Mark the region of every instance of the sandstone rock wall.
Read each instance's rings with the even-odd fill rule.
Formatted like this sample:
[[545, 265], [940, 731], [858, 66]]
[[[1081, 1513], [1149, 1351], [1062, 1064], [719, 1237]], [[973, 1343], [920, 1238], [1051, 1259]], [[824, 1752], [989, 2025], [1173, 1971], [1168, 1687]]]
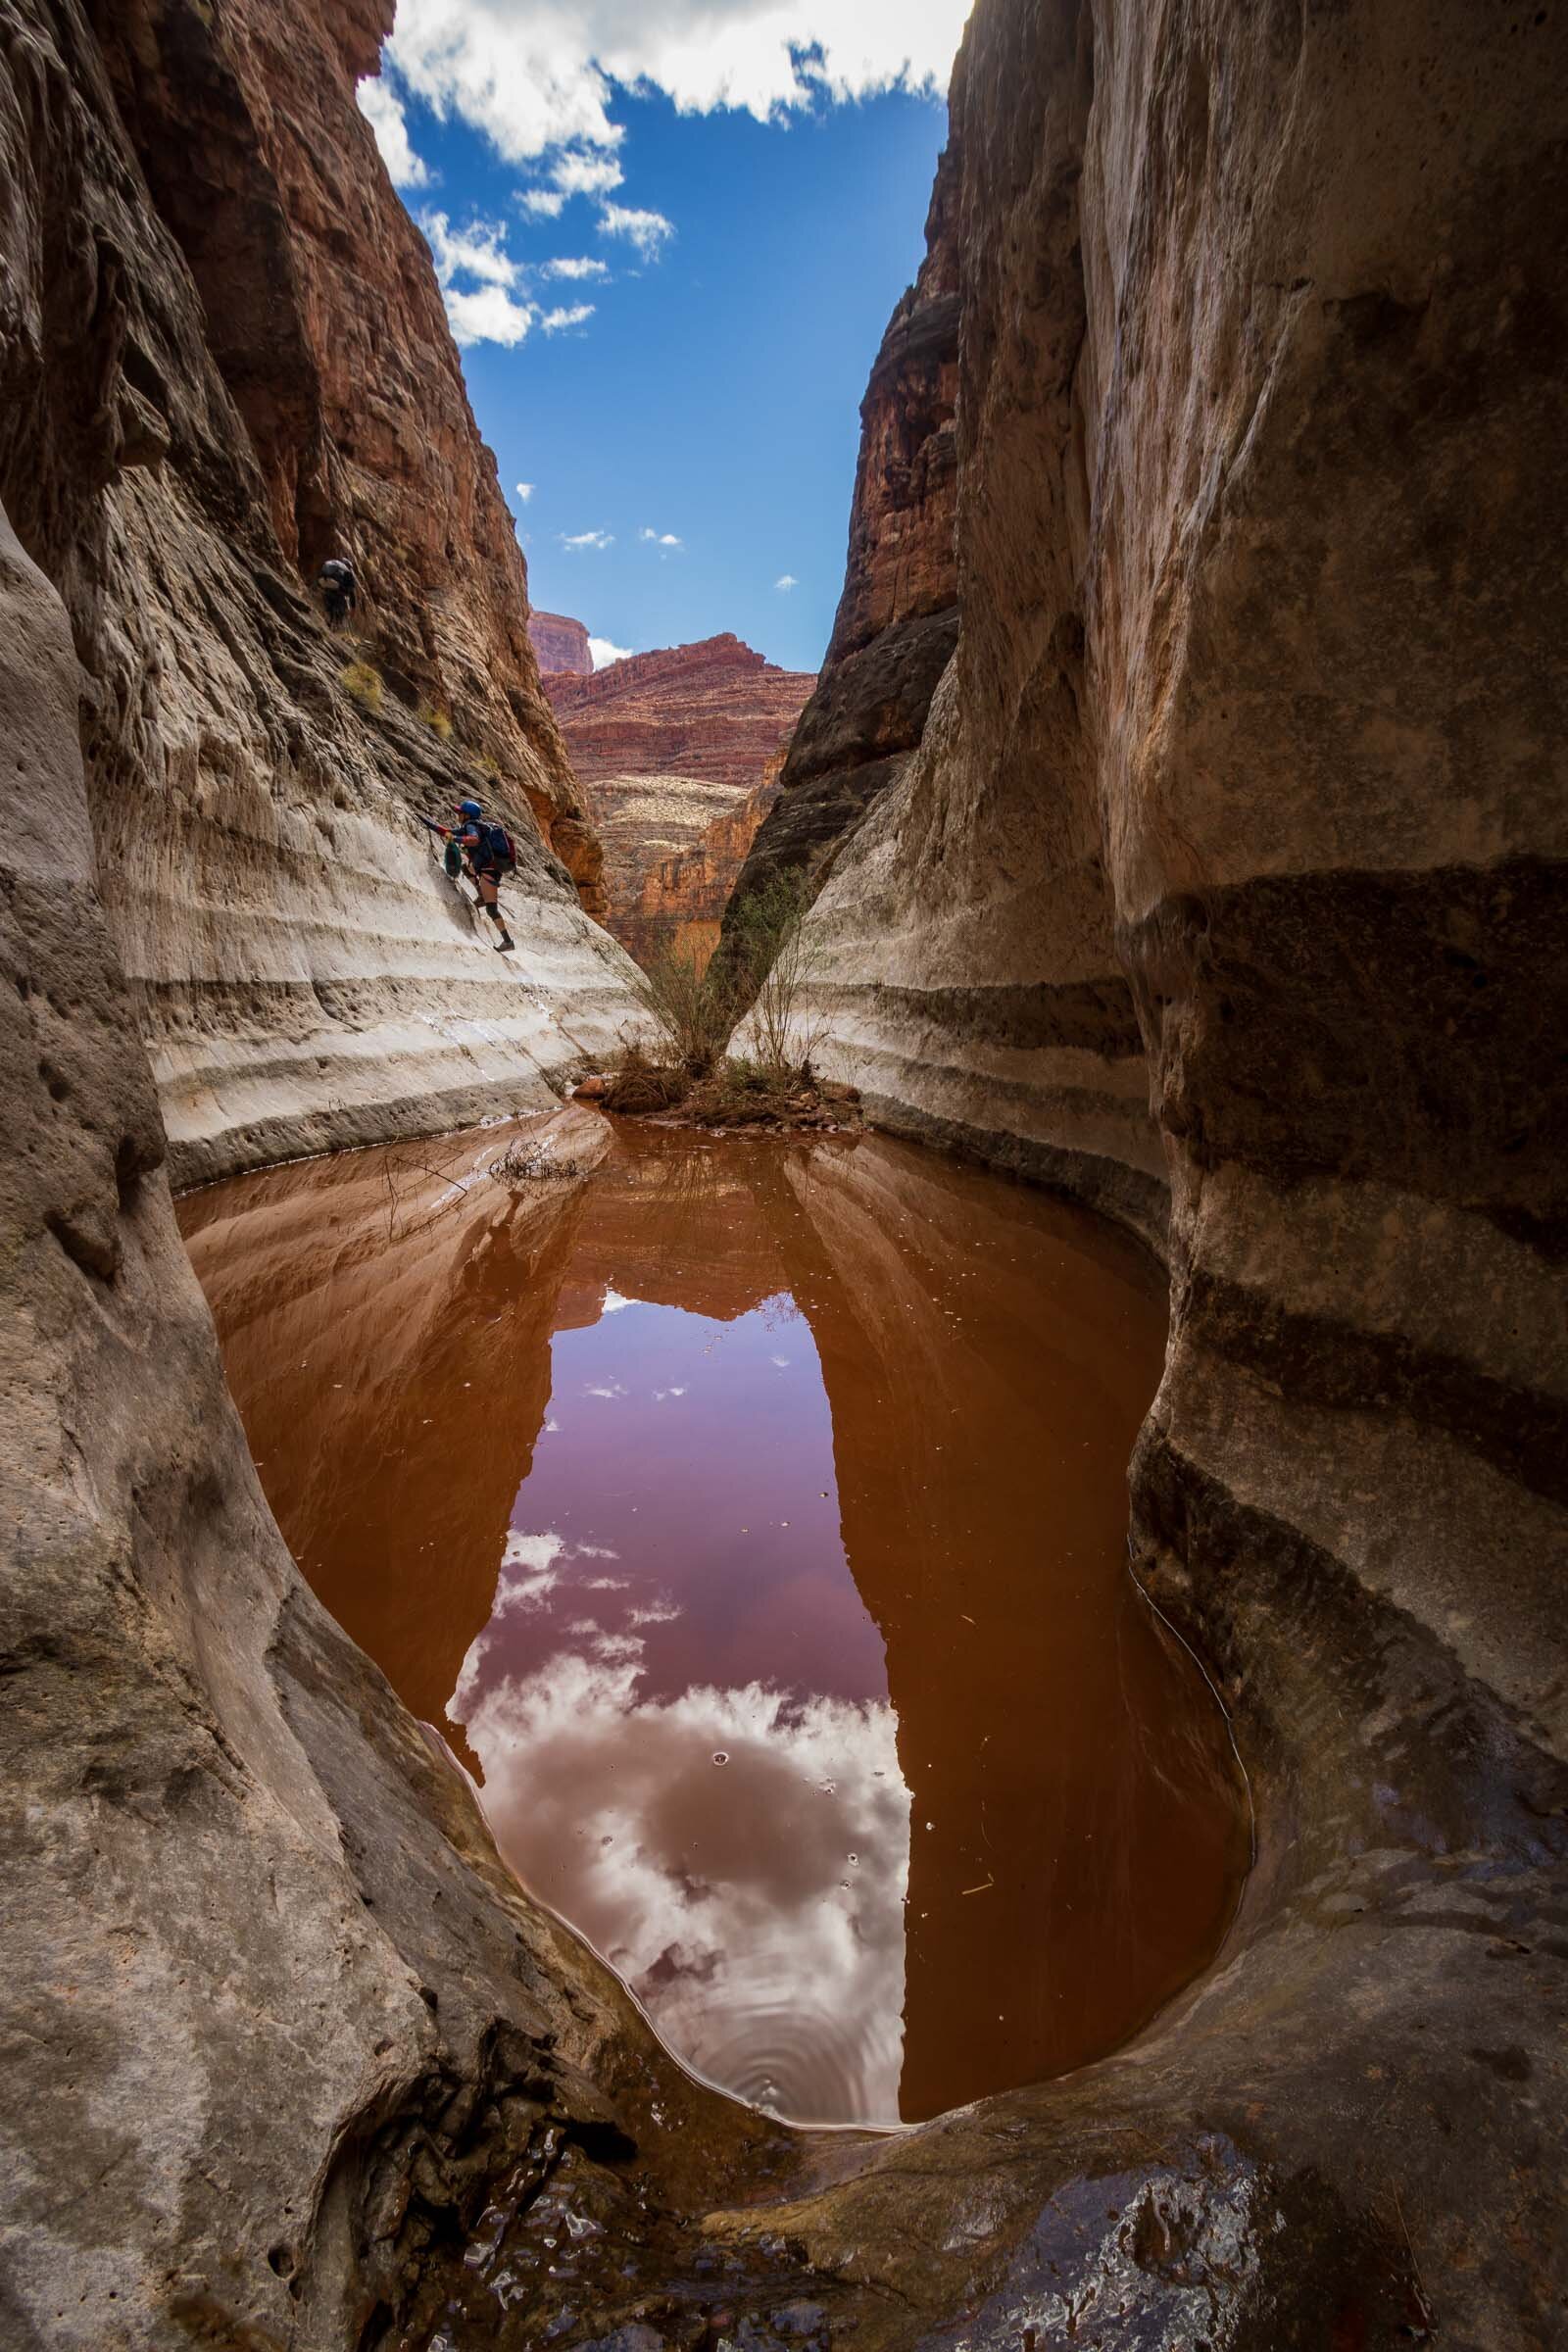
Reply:
[[956, 434], [959, 304], [955, 204], [960, 159], [955, 137], [941, 159], [926, 227], [927, 258], [889, 321], [861, 409], [861, 439], [851, 513], [847, 575], [822, 674], [792, 737], [776, 801], [760, 828], [739, 878], [736, 897], [744, 896], [781, 870], [799, 870], [818, 884], [844, 837], [901, 770], [919, 742], [934, 688], [952, 653], [957, 629], [955, 540]]
[[587, 628], [575, 618], [535, 611], [529, 612], [528, 633], [542, 674], [566, 673], [585, 676], [592, 674], [593, 664]]
[[786, 750], [780, 749], [766, 765], [761, 783], [709, 822], [693, 847], [662, 858], [644, 875], [635, 908], [622, 925], [621, 935], [639, 958], [661, 947], [704, 970], [720, 941], [722, 920], [753, 843], [778, 799]]
[[[1555, 2106], [1565, 1987], [1540, 1937], [1563, 1875], [1564, 1647], [1564, 1082], [1565, 783], [1561, 550], [1568, 514], [1562, 245], [1568, 25], [1559, 14], [1405, 7], [1022, 5], [981, 0], [954, 90], [960, 324], [957, 531], [962, 625], [915, 759], [848, 840], [811, 918], [826, 969], [812, 1001], [878, 1117], [1067, 1186], [1157, 1239], [1167, 1220], [1174, 1320], [1165, 1379], [1133, 1465], [1138, 1571], [1217, 1663], [1259, 1791], [1260, 1856], [1229, 1972], [1200, 2005], [1243, 2045], [1265, 2011], [1275, 2022], [1249, 2146], [1312, 2173], [1369, 2215], [1396, 2196], [1443, 2325], [1474, 2344], [1551, 2339], [1563, 2290], [1554, 2167], [1500, 2073]], [[1200, 2015], [1189, 2046], [1202, 2113], [1238, 2132]], [[1537, 2219], [1504, 2255], [1516, 2192]]]
[[[547, 675], [545, 680], [597, 831], [605, 843], [606, 924], [642, 960], [689, 930], [688, 942], [705, 960], [711, 935], [760, 821], [748, 808], [768, 777], [815, 681], [808, 674], [782, 671], [729, 633], [697, 644], [629, 657], [591, 676]], [[658, 881], [663, 868], [691, 852], [702, 858], [702, 870]]]
[[[163, 1126], [136, 1022], [153, 944], [194, 1051], [291, 1063], [276, 1138], [345, 1132], [335, 1090], [360, 1041], [374, 1120], [385, 964], [318, 980], [322, 941], [364, 958], [353, 865], [322, 877], [321, 820], [362, 823], [417, 952], [433, 880], [390, 859], [410, 798], [462, 772], [407, 711], [362, 716], [278, 551], [266, 485], [74, 0], [15, 0], [0, 23], [0, 480], [20, 529], [0, 531], [0, 949], [13, 1014], [0, 1041], [8, 1144], [0, 1165], [0, 1646], [9, 1930], [0, 1999], [9, 2063], [0, 2295], [8, 2341], [91, 2347], [525, 2345], [532, 2320], [499, 2255], [588, 2266], [562, 2349], [735, 2334], [760, 2348], [1102, 2340], [1108, 2347], [1553, 2347], [1565, 2311], [1562, 1658], [1561, 602], [1565, 20], [1459, 5], [979, 0], [960, 79], [962, 642], [912, 769], [881, 798], [818, 902], [835, 1018], [882, 1116], [1029, 1163], [1149, 1224], [1156, 1167], [1172, 1178], [1173, 1349], [1134, 1471], [1138, 1565], [1222, 1679], [1258, 1800], [1258, 1864], [1217, 1968], [1119, 2058], [890, 2140], [796, 2139], [719, 2103], [668, 2067], [598, 1965], [504, 1880], [473, 1809], [381, 1680], [302, 1591], [262, 1504], [170, 1209]], [[833, 1184], [799, 1184], [818, 1249], [889, 1252], [868, 1375], [898, 1343], [896, 1212], [847, 1152]], [[564, 882], [541, 862], [532, 883], [562, 958], [536, 1014], [543, 1033], [597, 953]], [[463, 942], [407, 996], [410, 1118], [432, 1119], [444, 1083], [411, 1041], [476, 964]], [[1126, 1104], [1112, 982], [1130, 989], [1158, 1121], [1140, 1131]], [[552, 1203], [515, 1212], [547, 1276]], [[193, 925], [191, 873], [218, 870], [223, 894]]]
[[[82, 928], [106, 921], [152, 1053], [178, 1178], [550, 1100], [546, 1079], [601, 1046], [631, 1010], [620, 955], [584, 917], [563, 858], [538, 836], [530, 807], [585, 874], [597, 859], [525, 643], [521, 559], [490, 531], [495, 483], [466, 408], [427, 256], [391, 193], [351, 97], [369, 34], [339, 49], [316, 15], [184, 6], [113, 16], [106, 56], [79, 7], [37, 3], [0, 26], [8, 210], [0, 337], [0, 489], [24, 544], [65, 596], [78, 652], [99, 904], [81, 902]], [[524, 861], [512, 899], [524, 953], [509, 969], [436, 867], [413, 814], [476, 789], [514, 817]], [[322, 516], [363, 536], [371, 612], [362, 638], [328, 635], [278, 537], [304, 546]], [[197, 280], [213, 272], [252, 289], [233, 319]], [[324, 219], [326, 165], [343, 154], [333, 217]], [[158, 195], [184, 184], [171, 226]], [[500, 702], [466, 703], [465, 677]]]

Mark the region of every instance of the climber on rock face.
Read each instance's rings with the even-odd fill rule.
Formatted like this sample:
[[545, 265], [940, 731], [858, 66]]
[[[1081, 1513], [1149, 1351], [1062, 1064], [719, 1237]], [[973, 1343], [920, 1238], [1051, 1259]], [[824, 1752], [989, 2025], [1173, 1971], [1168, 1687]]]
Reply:
[[357, 583], [351, 564], [345, 558], [333, 557], [322, 564], [318, 579], [330, 627], [337, 628], [353, 613], [357, 605]]
[[425, 816], [420, 819], [432, 833], [457, 844], [463, 854], [466, 866], [476, 887], [482, 911], [500, 932], [496, 953], [514, 953], [515, 948], [499, 906], [499, 888], [502, 880], [516, 868], [515, 849], [505, 825], [485, 818], [479, 803], [466, 799], [453, 811], [458, 823], [447, 827]]

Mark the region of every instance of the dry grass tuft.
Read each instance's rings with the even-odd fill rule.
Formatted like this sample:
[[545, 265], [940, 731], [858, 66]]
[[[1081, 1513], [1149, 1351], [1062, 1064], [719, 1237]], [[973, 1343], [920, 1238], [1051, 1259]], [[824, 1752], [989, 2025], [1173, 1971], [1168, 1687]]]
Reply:
[[345, 666], [340, 673], [340, 682], [349, 694], [364, 708], [372, 712], [378, 711], [382, 705], [384, 686], [380, 672], [372, 665], [357, 659]]

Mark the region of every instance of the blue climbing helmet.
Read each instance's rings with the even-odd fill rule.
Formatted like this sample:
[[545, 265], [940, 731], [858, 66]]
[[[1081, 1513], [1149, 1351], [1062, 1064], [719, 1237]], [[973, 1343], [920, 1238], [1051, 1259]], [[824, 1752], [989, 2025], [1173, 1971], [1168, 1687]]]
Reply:
[[469, 799], [460, 803], [459, 813], [465, 817], [476, 819], [482, 814], [480, 804], [475, 801]]

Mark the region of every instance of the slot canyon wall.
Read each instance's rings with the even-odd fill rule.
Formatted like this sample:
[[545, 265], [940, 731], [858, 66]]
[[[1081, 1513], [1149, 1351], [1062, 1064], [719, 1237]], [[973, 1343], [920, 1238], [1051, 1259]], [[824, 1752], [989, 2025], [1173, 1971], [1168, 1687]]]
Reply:
[[816, 679], [809, 673], [785, 672], [728, 632], [693, 644], [629, 656], [589, 676], [547, 669], [543, 680], [605, 852], [605, 922], [640, 961], [669, 947], [706, 961], [735, 881], [774, 794], [778, 764]]
[[[877, 1116], [1061, 1182], [1168, 1241], [1173, 1347], [1133, 1468], [1138, 1571], [1214, 1663], [1255, 1783], [1259, 1860], [1217, 1967], [1118, 2057], [889, 2140], [792, 2136], [682, 2078], [592, 1957], [508, 1881], [464, 1787], [299, 1579], [262, 1501], [170, 1202], [169, 1179], [551, 1097], [541, 1074], [603, 1043], [629, 1005], [623, 965], [546, 849], [529, 850], [526, 984], [499, 977], [444, 902], [406, 812], [470, 771], [387, 674], [378, 713], [355, 704], [280, 541], [279, 470], [212, 352], [190, 264], [161, 220], [103, 52], [77, 0], [8, 0], [0, 44], [0, 687], [7, 801], [0, 936], [7, 989], [0, 1413], [8, 1919], [0, 2315], [19, 2347], [523, 2347], [539, 2340], [527, 2287], [572, 2239], [588, 2281], [558, 2347], [1102, 2345], [1331, 2352], [1417, 2343], [1550, 2352], [1565, 2332], [1563, 1875], [1561, 984], [1564, 20], [1560, 12], [1357, 0], [978, 0], [956, 84], [957, 642], [913, 756], [844, 841], [817, 905], [823, 1005]], [[196, 41], [211, 130], [258, 153], [230, 40], [264, 12], [190, 2], [135, 18], [138, 66]], [[521, 1250], [547, 1289], [570, 1200], [478, 1198], [453, 1250]], [[890, 1221], [845, 1154], [817, 1246], [862, 1251]], [[523, 669], [515, 779], [538, 792], [556, 755]], [[447, 1156], [401, 1215], [443, 1201], [460, 1161]], [[273, 220], [244, 174], [212, 199]]]
[[[0, 342], [0, 496], [22, 543], [66, 601], [79, 662], [97, 883], [78, 919], [106, 923], [152, 1056], [177, 1179], [551, 1100], [547, 1080], [599, 1051], [631, 1009], [623, 959], [582, 912], [599, 904], [599, 857], [526, 642], [526, 576], [490, 459], [474, 428], [428, 252], [392, 190], [354, 99], [355, 76], [373, 68], [390, 6], [339, 10], [156, 0], [95, 11], [37, 0], [0, 20], [7, 205]], [[515, 969], [495, 956], [412, 818], [475, 789], [510, 816], [522, 844]], [[352, 553], [365, 595], [350, 630], [328, 634], [308, 586], [331, 549]]]
[[[1568, 21], [1559, 9], [1124, 5], [977, 8], [953, 87], [958, 329], [956, 551], [962, 623], [916, 754], [841, 844], [809, 921], [820, 967], [807, 1003], [878, 1120], [1053, 1182], [1139, 1229], [1169, 1256], [1174, 1320], [1164, 1381], [1133, 1461], [1134, 1563], [1144, 1583], [1215, 1664], [1256, 1782], [1260, 1854], [1227, 1975], [1203, 2007], [1253, 2063], [1250, 2147], [1284, 2145], [1366, 2212], [1403, 2210], [1443, 2327], [1468, 2345], [1562, 2339], [1559, 2105], [1567, 1949], [1551, 1925], [1564, 1884], [1568, 1156], [1563, 576], [1568, 284], [1555, 226], [1568, 191]], [[1200, 2077], [1218, 2060], [1203, 2026], [1188, 2045]]]

